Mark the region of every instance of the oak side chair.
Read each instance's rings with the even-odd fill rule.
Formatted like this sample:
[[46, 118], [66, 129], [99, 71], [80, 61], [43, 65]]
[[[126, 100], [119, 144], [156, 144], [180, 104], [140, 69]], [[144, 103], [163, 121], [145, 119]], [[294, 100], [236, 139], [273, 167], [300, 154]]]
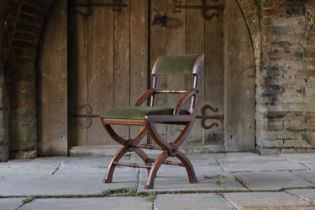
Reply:
[[[154, 64], [152, 71], [152, 88], [145, 91], [137, 100], [134, 107], [116, 108], [108, 112], [100, 119], [105, 129], [113, 139], [115, 141], [123, 146], [113, 157], [109, 164], [104, 182], [111, 183], [116, 166], [124, 166], [138, 168], [144, 168], [148, 170], [148, 179], [145, 188], [151, 190], [154, 186], [154, 180], [159, 169], [162, 164], [173, 165], [185, 167], [187, 172], [190, 183], [197, 183], [197, 178], [193, 167], [188, 157], [178, 149], [191, 130], [195, 117], [194, 111], [196, 104], [196, 99], [198, 94], [199, 86], [204, 64], [204, 55], [187, 55], [183, 56], [162, 56], [158, 58]], [[161, 75], [191, 75], [193, 78], [193, 87], [189, 90], [172, 90], [160, 89], [159, 84]], [[173, 142], [169, 142], [162, 138], [157, 129], [155, 124], [169, 124], [185, 126], [181, 132]], [[156, 106], [156, 94], [181, 94], [178, 102], [175, 107]], [[115, 132], [112, 125], [140, 126], [141, 128], [133, 138], [125, 139]], [[134, 152], [143, 160], [144, 164], [118, 162], [127, 152]], [[154, 159], [150, 158], [142, 149], [161, 150], [161, 154]], [[157, 144], [138, 144], [147, 135]], [[171, 161], [167, 160], [168, 157], [177, 157], [180, 162]], [[185, 110], [183, 106], [190, 101], [189, 110]], [[149, 105], [142, 106], [146, 101]]]

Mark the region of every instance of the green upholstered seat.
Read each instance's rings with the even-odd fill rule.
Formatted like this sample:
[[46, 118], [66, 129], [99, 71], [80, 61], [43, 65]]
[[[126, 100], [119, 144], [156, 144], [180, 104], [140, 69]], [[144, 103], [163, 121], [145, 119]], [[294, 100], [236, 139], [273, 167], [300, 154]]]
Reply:
[[193, 67], [198, 55], [187, 55], [183, 56], [163, 56], [159, 57], [159, 60], [156, 67], [155, 68], [153, 73], [155, 74], [164, 75], [168, 75], [187, 74], [192, 74]]
[[[105, 118], [110, 119], [133, 119], [135, 120], [144, 119], [145, 116], [150, 115], [169, 115], [173, 114], [173, 108], [165, 107], [127, 107], [125, 108], [117, 108], [109, 111], [105, 114]], [[189, 114], [189, 112], [185, 110], [181, 110], [181, 114]]]

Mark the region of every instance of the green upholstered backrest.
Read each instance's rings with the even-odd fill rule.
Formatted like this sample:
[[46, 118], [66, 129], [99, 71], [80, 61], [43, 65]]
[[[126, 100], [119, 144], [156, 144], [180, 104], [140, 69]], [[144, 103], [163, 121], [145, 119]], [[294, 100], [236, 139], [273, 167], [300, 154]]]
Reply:
[[188, 74], [192, 74], [194, 65], [199, 55], [186, 55], [184, 56], [163, 56], [159, 57], [152, 71], [152, 74], [165, 75], [169, 75]]

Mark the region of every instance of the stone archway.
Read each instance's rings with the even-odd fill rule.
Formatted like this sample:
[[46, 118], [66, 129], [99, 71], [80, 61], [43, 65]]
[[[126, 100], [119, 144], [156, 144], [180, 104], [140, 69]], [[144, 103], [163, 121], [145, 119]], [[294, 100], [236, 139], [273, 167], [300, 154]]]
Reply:
[[[37, 108], [36, 103], [37, 99], [36, 71], [36, 66], [37, 58], [39, 54], [38, 49], [47, 17], [54, 0], [43, 0], [39, 1], [27, 0], [16, 1], [14, 6], [16, 9], [13, 22], [11, 24], [14, 29], [6, 40], [10, 43], [10, 52], [7, 61], [7, 65], [9, 82], [10, 96], [9, 102], [10, 106], [10, 145], [12, 156], [33, 157], [37, 155]], [[258, 13], [258, 6], [255, 0], [238, 0], [241, 9], [243, 13], [249, 29], [253, 42], [256, 65], [256, 69], [259, 69], [260, 43]]]
[[5, 79], [7, 81], [1, 89], [8, 90], [6, 97], [2, 97], [10, 107], [7, 114], [10, 116], [5, 124], [9, 124], [5, 132], [9, 134], [9, 138], [8, 145], [10, 149], [10, 157], [17, 157], [28, 158], [37, 156], [37, 129], [36, 116], [37, 112], [36, 103], [36, 66], [38, 46], [40, 45], [41, 34], [51, 7], [53, 0], [43, 1], [19, 0], [21, 1], [5, 1], [7, 9], [5, 19], [6, 26], [4, 39], [5, 47], [4, 45], [5, 56], [3, 61], [6, 70]]

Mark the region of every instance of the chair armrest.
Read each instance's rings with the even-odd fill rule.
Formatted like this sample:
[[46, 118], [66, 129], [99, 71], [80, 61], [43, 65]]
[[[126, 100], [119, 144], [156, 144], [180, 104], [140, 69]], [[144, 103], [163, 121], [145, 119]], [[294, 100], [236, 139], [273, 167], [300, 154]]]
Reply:
[[174, 108], [174, 112], [175, 116], [177, 113], [178, 115], [182, 107], [187, 101], [189, 99], [194, 96], [198, 93], [198, 89], [192, 89], [186, 93], [182, 96], [180, 97], [179, 101], [176, 105], [175, 110]]
[[151, 95], [155, 94], [155, 89], [149, 89], [145, 91], [137, 98], [135, 105], [136, 106], [141, 106]]

